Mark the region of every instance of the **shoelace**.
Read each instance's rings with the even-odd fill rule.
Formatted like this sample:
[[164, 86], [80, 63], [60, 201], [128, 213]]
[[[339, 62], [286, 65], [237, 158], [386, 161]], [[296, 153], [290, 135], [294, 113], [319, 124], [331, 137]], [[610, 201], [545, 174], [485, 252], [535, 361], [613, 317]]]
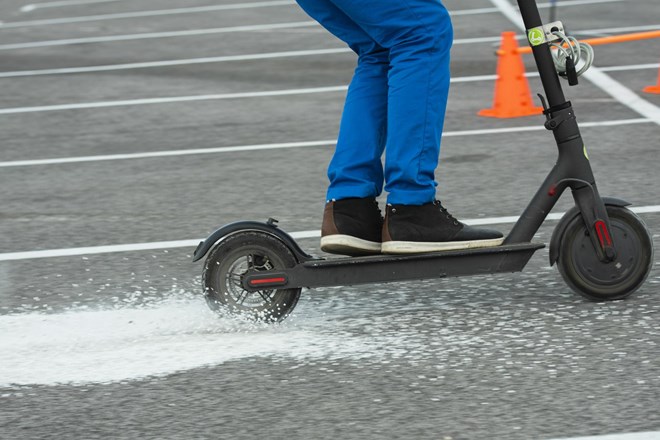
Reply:
[[445, 214], [446, 218], [452, 221], [455, 226], [459, 226], [459, 221], [454, 217], [448, 211], [445, 207], [443, 207], [440, 200], [435, 200], [433, 203], [434, 205], [439, 207], [442, 213]]

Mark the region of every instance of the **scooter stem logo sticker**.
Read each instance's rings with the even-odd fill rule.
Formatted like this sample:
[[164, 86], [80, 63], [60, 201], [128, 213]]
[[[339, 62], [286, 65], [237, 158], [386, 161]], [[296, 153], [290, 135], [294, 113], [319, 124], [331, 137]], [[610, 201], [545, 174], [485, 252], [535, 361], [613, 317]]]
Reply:
[[545, 42], [545, 33], [543, 29], [539, 27], [540, 28], [535, 28], [528, 30], [528, 39], [532, 46], [537, 46]]

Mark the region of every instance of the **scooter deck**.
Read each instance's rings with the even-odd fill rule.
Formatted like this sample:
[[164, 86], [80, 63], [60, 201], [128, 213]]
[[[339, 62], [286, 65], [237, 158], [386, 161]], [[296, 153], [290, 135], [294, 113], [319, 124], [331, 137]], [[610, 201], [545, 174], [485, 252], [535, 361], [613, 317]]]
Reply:
[[395, 255], [384, 255], [322, 259], [313, 259], [302, 262], [289, 269], [257, 272], [250, 272], [243, 278], [243, 285], [246, 290], [253, 291], [276, 288], [280, 289], [309, 287], [338, 286], [440, 278], [469, 275], [515, 272], [521, 271], [536, 250], [546, 247], [541, 243], [519, 243], [486, 248], [480, 248], [417, 254]]

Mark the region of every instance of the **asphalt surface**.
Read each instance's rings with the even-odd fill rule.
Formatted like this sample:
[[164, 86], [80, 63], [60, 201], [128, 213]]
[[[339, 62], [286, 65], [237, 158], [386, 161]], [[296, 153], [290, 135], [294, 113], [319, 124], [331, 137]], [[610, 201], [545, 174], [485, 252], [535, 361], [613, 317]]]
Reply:
[[[291, 318], [277, 326], [252, 324], [213, 314], [205, 305], [200, 286], [201, 265], [191, 263], [190, 247], [0, 261], [0, 438], [274, 438], [539, 439], [660, 430], [660, 271], [656, 263], [645, 285], [629, 300], [594, 304], [572, 293], [549, 263], [547, 248], [536, 253], [523, 273], [432, 281], [306, 290]], [[317, 230], [320, 226], [331, 145], [10, 167], [14, 161], [199, 149], [335, 139], [345, 91], [70, 109], [33, 109], [41, 106], [343, 86], [349, 83], [356, 58], [348, 52], [77, 73], [36, 74], [37, 70], [340, 48], [342, 44], [317, 26], [258, 30], [18, 48], [4, 46], [24, 43], [310, 21], [296, 5], [290, 4], [129, 17], [128, 13], [235, 4], [231, 1], [121, 0], [62, 5], [40, 2], [34, 10], [20, 11], [27, 1], [4, 0], [0, 6], [0, 258], [11, 253], [203, 238], [219, 226], [236, 220], [276, 218], [287, 232]], [[552, 136], [544, 130], [516, 132], [515, 127], [541, 126], [541, 117], [499, 120], [478, 117], [475, 112], [491, 105], [494, 81], [487, 79], [452, 85], [438, 176], [438, 196], [458, 218], [472, 219], [519, 215], [557, 157]], [[581, 123], [627, 121], [620, 124], [582, 128], [601, 194], [624, 198], [637, 206], [660, 206], [658, 169], [660, 128], [637, 112], [585, 79], [578, 87], [565, 90]], [[607, 35], [610, 28], [660, 25], [656, 0], [623, 0], [561, 7], [557, 14], [576, 35]], [[660, 96], [640, 92], [657, 81], [658, 67], [630, 68], [659, 61], [659, 39], [596, 47], [596, 66], [653, 105], [660, 106]], [[494, 74], [496, 41], [454, 45], [451, 71], [455, 78]], [[497, 37], [502, 31], [518, 29], [498, 11], [454, 16], [456, 38]], [[447, 0], [449, 11], [494, 7], [488, 0]], [[640, 214], [660, 246], [660, 212]], [[557, 221], [548, 220], [535, 239], [547, 243]], [[305, 250], [320, 256], [316, 237], [299, 240]], [[510, 128], [510, 132], [478, 134], [465, 131]], [[555, 211], [567, 210], [573, 202], [566, 194]], [[539, 79], [531, 77], [532, 92], [541, 92]], [[512, 223], [492, 225], [508, 232]], [[528, 73], [533, 71], [532, 59], [525, 58]], [[95, 17], [73, 22], [65, 17]]]

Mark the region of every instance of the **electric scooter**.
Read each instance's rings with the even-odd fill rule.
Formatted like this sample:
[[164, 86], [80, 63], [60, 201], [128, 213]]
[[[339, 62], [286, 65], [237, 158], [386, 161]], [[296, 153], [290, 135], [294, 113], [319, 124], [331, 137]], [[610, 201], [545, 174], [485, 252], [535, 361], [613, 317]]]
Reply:
[[550, 45], [562, 52], [556, 41], [574, 44], [564, 39], [561, 21], [543, 25], [535, 0], [517, 0], [547, 99], [540, 95], [546, 119], [544, 127], [553, 132], [559, 152], [557, 162], [502, 244], [495, 247], [400, 255], [382, 255], [323, 259], [309, 255], [271, 219], [266, 222], [243, 221], [229, 224], [213, 232], [194, 252], [193, 261], [198, 261], [208, 253], [202, 277], [206, 300], [211, 308], [271, 322], [283, 320], [294, 308], [304, 287], [340, 286], [522, 271], [534, 253], [546, 244], [530, 242], [564, 191], [569, 187], [576, 204], [561, 219], [554, 229], [549, 245], [550, 265], [556, 264], [563, 279], [575, 292], [592, 301], [618, 300], [628, 297], [644, 283], [653, 265], [653, 245], [651, 236], [643, 221], [627, 208], [631, 204], [619, 198], [600, 197], [571, 103], [565, 99], [558, 76], [565, 76], [571, 85], [577, 84], [575, 52], [564, 51], [564, 68], [558, 72]]

